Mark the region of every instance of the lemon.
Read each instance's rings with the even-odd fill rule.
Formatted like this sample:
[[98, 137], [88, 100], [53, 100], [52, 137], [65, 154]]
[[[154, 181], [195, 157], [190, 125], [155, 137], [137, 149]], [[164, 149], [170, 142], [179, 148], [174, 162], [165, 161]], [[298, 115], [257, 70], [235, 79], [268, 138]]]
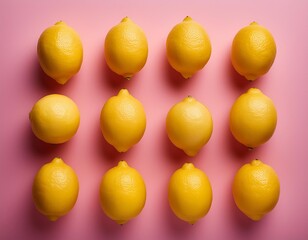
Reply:
[[78, 108], [76, 104], [69, 97], [59, 94], [50, 94], [52, 95], [47, 95], [37, 101], [30, 112], [29, 117], [33, 133], [41, 140], [47, 143], [57, 144], [65, 142], [69, 140], [74, 136], [78, 129], [80, 120], [80, 116]]
[[59, 21], [52, 26], [43, 31], [38, 41], [37, 48], [37, 52], [40, 64], [44, 72], [49, 76], [61, 84], [65, 84], [72, 76], [78, 73], [81, 67], [83, 59], [83, 48], [82, 43], [79, 36], [74, 29], [69, 26], [63, 21]]
[[237, 33], [233, 40], [232, 47], [231, 56], [232, 64], [235, 69], [239, 74], [244, 76], [248, 80], [252, 81], [263, 75], [267, 73], [271, 67], [275, 59], [276, 53], [276, 44], [274, 39], [271, 33], [264, 27], [260, 25], [253, 21], [250, 25], [243, 28]]
[[147, 39], [143, 30], [129, 18], [125, 16], [119, 24], [110, 29], [106, 36], [105, 41], [105, 56], [106, 62], [109, 67], [112, 71], [125, 78], [129, 79], [143, 68], [147, 60], [148, 52], [148, 46]]
[[119, 224], [123, 224], [134, 218], [138, 216], [144, 207], [146, 199], [146, 187], [143, 179], [139, 172], [135, 169], [131, 167], [124, 161], [120, 161], [117, 166], [112, 168], [105, 173], [102, 179], [100, 186], [100, 197], [101, 205], [102, 209], [107, 216]]
[[47, 217], [52, 221], [56, 221], [60, 217], [66, 215], [74, 206], [77, 200], [79, 189], [79, 184], [77, 176], [73, 169], [69, 166], [63, 162], [62, 158], [55, 158], [49, 163], [43, 165], [37, 173], [34, 179], [32, 191], [33, 199], [36, 207], [38, 211]]
[[210, 40], [206, 32], [202, 26], [191, 18], [192, 17], [187, 16], [182, 22], [174, 26], [168, 35], [166, 43], [167, 57], [169, 64], [186, 79], [190, 77], [205, 66], [209, 60], [211, 55], [211, 45]]
[[233, 135], [237, 141], [250, 148], [254, 148], [268, 141], [272, 136], [276, 128], [277, 120], [277, 114], [276, 109], [272, 100], [261, 92], [258, 88], [250, 88], [247, 92], [238, 97], [234, 103], [231, 109], [230, 116], [230, 129]]
[[169, 182], [168, 193], [169, 204], [171, 208], [174, 213], [178, 218], [191, 224], [193, 224], [197, 221], [202, 218], [207, 214], [210, 209], [212, 201], [212, 190], [210, 182], [208, 178], [205, 173], [201, 170], [197, 168], [191, 163], [185, 163], [181, 168], [175, 171], [171, 177]]
[[276, 173], [273, 168], [259, 160], [255, 159], [248, 164], [243, 165], [238, 171], [235, 176], [233, 182], [232, 188], [233, 196], [235, 202], [237, 206], [240, 210], [242, 212], [251, 219], [255, 221], [259, 220], [266, 214], [272, 210], [276, 205], [279, 199], [280, 191], [280, 185], [278, 177]]
[[143, 106], [140, 102], [129, 93], [127, 89], [121, 89], [116, 97], [114, 96], [108, 99], [101, 110], [100, 121], [101, 130], [104, 137], [108, 143], [115, 147], [118, 152], [125, 152], [141, 140], [145, 131], [146, 125], [146, 117]]
[[213, 128], [213, 123], [211, 115], [208, 109], [201, 103], [194, 98], [189, 96], [177, 103], [170, 109], [167, 115], [166, 122], [166, 130], [169, 138], [172, 143], [177, 147], [181, 149], [189, 156], [195, 156], [199, 151], [209, 140], [211, 136]]

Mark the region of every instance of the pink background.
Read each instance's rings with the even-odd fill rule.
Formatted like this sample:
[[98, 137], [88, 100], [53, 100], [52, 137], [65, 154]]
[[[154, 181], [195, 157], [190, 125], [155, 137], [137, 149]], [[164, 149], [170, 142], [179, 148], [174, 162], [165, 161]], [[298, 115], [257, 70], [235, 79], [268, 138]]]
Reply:
[[[58, 1], [7, 1], [0, 2], [1, 57], [0, 70], [1, 74], [0, 89], [1, 118], [0, 205], [0, 239], [199, 239], [308, 239], [307, 145], [308, 127], [307, 97], [308, 55], [308, 2], [304, 0], [291, 1], [224, 1], [220, 0], [202, 1], [157, 0], [150, 3], [135, 0], [115, 1]], [[121, 227], [108, 219], [100, 209], [98, 194], [99, 183], [104, 172], [115, 165], [122, 158], [142, 173], [147, 186], [147, 202], [140, 216]], [[231, 195], [231, 185], [234, 174], [239, 167], [257, 157], [277, 170], [281, 183], [281, 194], [277, 207], [260, 222], [252, 222], [237, 210]], [[276, 131], [270, 142], [250, 152], [234, 140], [228, 128], [228, 114], [233, 101], [250, 87], [258, 87], [275, 102], [279, 117]], [[57, 156], [61, 157], [76, 170], [80, 183], [79, 197], [73, 210], [66, 216], [56, 222], [50, 222], [35, 210], [31, 196], [32, 182], [37, 169]], [[43, 29], [62, 19], [80, 34], [84, 47], [84, 60], [80, 72], [65, 86], [58, 85], [45, 76], [39, 66], [36, 54], [37, 40]], [[141, 142], [125, 154], [119, 154], [104, 141], [99, 128], [99, 114], [104, 102], [111, 96], [116, 94], [122, 88], [126, 88], [144, 104], [147, 117], [147, 129]], [[165, 117], [170, 107], [189, 94], [208, 106], [213, 116], [214, 128], [211, 140], [196, 157], [190, 158], [170, 144], [165, 132]], [[191, 161], [208, 175], [213, 187], [213, 204], [207, 216], [192, 226], [177, 219], [169, 208], [167, 198], [167, 184], [172, 173], [187, 161]], [[205, 68], [189, 80], [184, 80], [169, 67], [165, 55], [165, 40], [172, 27], [183, 19], [187, 14], [204, 26], [211, 39], [213, 49], [211, 59]], [[149, 50], [148, 60], [143, 70], [130, 81], [123, 80], [108, 69], [103, 58], [103, 43], [108, 30], [125, 16], [129, 17], [143, 28], [148, 38]], [[55, 146], [42, 143], [34, 137], [31, 131], [28, 116], [33, 104], [41, 97], [51, 93], [62, 93], [72, 98], [80, 108], [81, 122], [78, 132], [70, 142]], [[254, 20], [268, 28], [275, 37], [278, 51], [275, 61], [269, 73], [255, 82], [249, 83], [237, 74], [230, 64], [230, 48], [232, 40], [237, 31]]]

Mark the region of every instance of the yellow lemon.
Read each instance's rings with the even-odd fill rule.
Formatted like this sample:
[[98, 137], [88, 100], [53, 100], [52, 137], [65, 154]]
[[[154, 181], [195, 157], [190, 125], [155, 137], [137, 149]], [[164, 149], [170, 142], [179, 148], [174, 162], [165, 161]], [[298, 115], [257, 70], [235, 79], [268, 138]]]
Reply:
[[252, 81], [263, 75], [268, 72], [272, 65], [275, 59], [276, 53], [276, 46], [275, 41], [271, 33], [264, 27], [260, 25], [253, 21], [250, 25], [243, 28], [237, 33], [233, 40], [231, 56], [232, 64], [236, 71], [241, 75], [245, 76], [246, 79]]
[[237, 206], [240, 210], [242, 212], [251, 219], [255, 221], [259, 220], [266, 214], [272, 210], [276, 205], [279, 199], [280, 191], [280, 185], [278, 177], [276, 173], [273, 168], [268, 165], [263, 163], [259, 160], [255, 159], [248, 164], [243, 165], [238, 171], [235, 175], [232, 188], [233, 196], [235, 202]]
[[237, 141], [250, 148], [254, 148], [264, 143], [269, 140], [272, 136], [275, 130], [277, 121], [277, 114], [276, 109], [272, 100], [261, 92], [258, 88], [250, 88], [247, 92], [238, 97], [234, 103], [231, 109], [230, 116], [230, 129], [233, 135]]
[[37, 52], [40, 64], [44, 72], [49, 76], [61, 84], [65, 84], [69, 79], [79, 71], [83, 60], [83, 48], [82, 43], [79, 36], [74, 29], [69, 26], [62, 21], [59, 21], [54, 25], [46, 29], [41, 35], [38, 41], [37, 48]]
[[34, 105], [30, 113], [29, 112], [29, 117], [31, 124], [32, 130], [36, 137], [45, 142], [55, 144], [63, 143], [69, 140], [74, 136], [78, 129], [80, 120], [80, 116], [79, 111], [77, 105], [73, 101], [73, 100], [66, 96], [58, 94], [52, 94], [44, 97], [38, 100]]
[[129, 93], [127, 89], [121, 89], [116, 97], [114, 96], [108, 99], [101, 110], [100, 121], [101, 130], [104, 137], [108, 143], [115, 147], [118, 152], [125, 152], [141, 140], [145, 131], [146, 125], [146, 117], [143, 106], [140, 102]]
[[148, 52], [148, 45], [147, 40], [145, 34], [141, 28], [137, 25], [129, 18], [125, 16], [119, 24], [110, 29], [106, 36], [105, 41], [105, 57], [107, 64], [112, 71], [128, 79], [129, 79], [143, 68], [147, 60]]
[[79, 189], [79, 184], [77, 176], [73, 169], [69, 166], [63, 162], [62, 158], [55, 158], [49, 163], [43, 165], [36, 175], [33, 184], [32, 193], [34, 202], [36, 207], [39, 212], [46, 216], [52, 221], [54, 221], [63, 216], [67, 214], [74, 206], [77, 200]]
[[112, 168], [105, 173], [102, 179], [100, 186], [100, 197], [101, 205], [102, 209], [107, 216], [119, 224], [123, 224], [139, 215], [143, 208], [145, 204], [146, 198], [146, 187], [143, 179], [139, 172], [135, 169], [131, 167], [124, 161], [120, 161], [116, 167]]
[[166, 122], [166, 128], [168, 136], [171, 142], [177, 147], [181, 149], [189, 156], [195, 156], [199, 151], [209, 140], [211, 136], [213, 128], [213, 123], [211, 115], [208, 109], [201, 103], [192, 97], [188, 96], [180, 102], [174, 105], [169, 111], [167, 115]]
[[171, 208], [174, 213], [178, 218], [191, 224], [193, 224], [207, 214], [211, 206], [212, 200], [212, 190], [210, 182], [208, 178], [205, 173], [201, 170], [197, 168], [191, 163], [185, 163], [181, 168], [175, 171], [171, 177], [169, 182], [168, 193], [169, 204]]
[[167, 56], [168, 61], [171, 66], [185, 78], [189, 78], [198, 71], [202, 69], [207, 63], [210, 58], [211, 54], [211, 45], [210, 40], [206, 32], [202, 26], [191, 18], [192, 17], [187, 16], [183, 21], [175, 26], [170, 32], [167, 38], [166, 44]]

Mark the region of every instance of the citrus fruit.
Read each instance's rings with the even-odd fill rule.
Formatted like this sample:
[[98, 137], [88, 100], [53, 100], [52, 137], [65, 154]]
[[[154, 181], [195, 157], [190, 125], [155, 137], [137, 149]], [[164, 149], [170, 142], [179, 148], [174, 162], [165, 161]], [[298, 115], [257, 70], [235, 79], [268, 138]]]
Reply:
[[212, 190], [210, 182], [208, 178], [205, 173], [201, 170], [197, 168], [191, 163], [185, 163], [181, 168], [175, 171], [171, 177], [169, 182], [168, 193], [169, 204], [173, 212], [178, 218], [191, 224], [193, 224], [197, 221], [205, 216], [208, 212], [211, 206], [212, 200]]
[[231, 56], [232, 64], [235, 69], [239, 74], [244, 76], [248, 80], [252, 81], [267, 73], [271, 67], [275, 59], [276, 53], [276, 46], [275, 41], [271, 33], [264, 27], [260, 25], [253, 21], [250, 25], [243, 28], [237, 33], [233, 40], [232, 47]]
[[80, 116], [78, 108], [76, 104], [69, 97], [59, 94], [50, 94], [52, 95], [47, 95], [37, 101], [30, 112], [29, 117], [33, 133], [41, 140], [47, 143], [57, 144], [65, 142], [69, 140], [74, 136], [78, 129], [80, 120]]
[[237, 206], [240, 210], [242, 212], [251, 219], [255, 221], [258, 221], [275, 207], [279, 199], [280, 191], [280, 185], [278, 177], [276, 173], [273, 168], [259, 160], [255, 159], [249, 163], [242, 166], [237, 172], [234, 178], [232, 187], [233, 197], [235, 202]]
[[250, 148], [254, 148], [268, 141], [272, 136], [275, 130], [277, 121], [277, 114], [276, 109], [272, 100], [261, 92], [258, 88], [250, 88], [247, 92], [238, 97], [234, 103], [231, 109], [230, 116], [230, 129], [233, 135], [237, 141]]
[[62, 158], [55, 158], [49, 163], [43, 165], [37, 173], [34, 179], [32, 190], [33, 200], [38, 211], [47, 217], [52, 221], [54, 221], [63, 216], [67, 214], [74, 206], [77, 200], [79, 189], [79, 185], [77, 176], [73, 169], [69, 166], [63, 162]]
[[143, 106], [140, 102], [129, 93], [127, 89], [121, 89], [116, 97], [114, 96], [108, 99], [101, 110], [100, 121], [101, 130], [104, 137], [108, 143], [115, 147], [118, 152], [125, 152], [141, 140], [145, 131], [146, 125], [146, 117]]
[[190, 77], [205, 66], [210, 58], [211, 54], [211, 45], [210, 40], [206, 32], [202, 26], [191, 18], [192, 17], [186, 16], [182, 22], [174, 26], [168, 35], [166, 43], [167, 57], [169, 64], [186, 79]]
[[148, 45], [146, 37], [144, 31], [128, 17], [124, 17], [119, 24], [110, 29], [106, 36], [105, 41], [105, 56], [106, 62], [109, 67], [112, 71], [125, 78], [129, 79], [143, 68], [147, 60], [148, 52]]
[[100, 200], [102, 209], [107, 216], [119, 224], [123, 224], [134, 218], [139, 215], [143, 208], [145, 204], [146, 198], [146, 187], [143, 179], [139, 172], [135, 169], [131, 167], [124, 161], [120, 161], [117, 166], [110, 169], [105, 173], [102, 179], [100, 186]]
[[65, 84], [72, 76], [79, 72], [83, 59], [83, 48], [82, 43], [79, 36], [75, 30], [62, 21], [60, 21], [43, 31], [39, 38], [37, 46], [37, 52], [40, 65], [45, 73], [56, 81], [61, 84]]
[[169, 138], [172, 143], [177, 147], [181, 149], [189, 156], [195, 156], [199, 151], [209, 140], [211, 136], [213, 128], [213, 124], [211, 115], [208, 109], [201, 103], [194, 98], [190, 96], [188, 96], [181, 101], [175, 104], [169, 111], [167, 115], [166, 122], [166, 130]]

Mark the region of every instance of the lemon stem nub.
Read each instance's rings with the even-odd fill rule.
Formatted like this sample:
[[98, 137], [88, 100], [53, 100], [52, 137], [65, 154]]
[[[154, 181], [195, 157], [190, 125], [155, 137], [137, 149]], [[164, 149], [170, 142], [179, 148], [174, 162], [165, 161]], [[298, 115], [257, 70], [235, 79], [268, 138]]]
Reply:
[[61, 20], [60, 20], [56, 22], [55, 25], [63, 24], [64, 22]]
[[128, 221], [126, 220], [116, 220], [117, 225], [118, 223], [121, 227]]
[[186, 16], [184, 19], [184, 21], [189, 21], [193, 19], [189, 16]]
[[121, 21], [121, 22], [125, 22], [129, 19], [128, 16], [125, 16]]

